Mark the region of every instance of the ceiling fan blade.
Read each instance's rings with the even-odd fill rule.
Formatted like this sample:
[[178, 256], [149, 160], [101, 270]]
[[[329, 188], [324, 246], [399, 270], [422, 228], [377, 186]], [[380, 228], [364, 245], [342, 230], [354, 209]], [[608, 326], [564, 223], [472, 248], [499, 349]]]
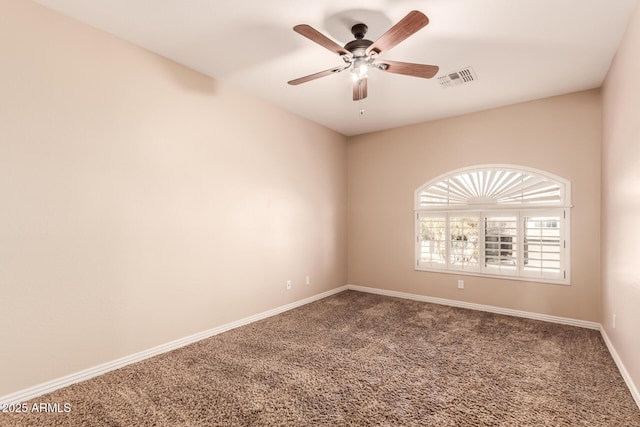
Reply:
[[429, 20], [424, 14], [415, 10], [409, 13], [401, 20], [391, 28], [370, 46], [367, 48], [366, 53], [368, 55], [374, 54], [379, 55], [389, 50], [428, 24]]
[[331, 51], [340, 55], [346, 55], [352, 58], [352, 53], [350, 52], [310, 26], [305, 24], [301, 24], [294, 27], [294, 31], [313, 41]]
[[423, 78], [432, 78], [440, 71], [438, 66], [393, 61], [381, 60], [380, 62], [375, 64], [382, 70], [387, 72]]
[[340, 67], [336, 67], [299, 78], [289, 81], [288, 84], [292, 85], [296, 85], [307, 82], [313, 80], [336, 73], [340, 72], [350, 67], [348, 66], [342, 66]]
[[363, 99], [367, 97], [367, 79], [365, 78], [354, 81], [353, 86], [353, 100], [356, 101]]

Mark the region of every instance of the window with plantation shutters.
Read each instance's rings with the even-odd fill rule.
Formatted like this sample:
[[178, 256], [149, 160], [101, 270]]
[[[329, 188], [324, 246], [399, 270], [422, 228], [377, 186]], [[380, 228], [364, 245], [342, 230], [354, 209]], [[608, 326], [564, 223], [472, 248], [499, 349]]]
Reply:
[[416, 247], [415, 269], [420, 270], [446, 272], [496, 277], [504, 277], [564, 284], [570, 283], [569, 256], [570, 184], [567, 180], [544, 171], [510, 165], [484, 165], [454, 171], [436, 178], [417, 189], [415, 193]]

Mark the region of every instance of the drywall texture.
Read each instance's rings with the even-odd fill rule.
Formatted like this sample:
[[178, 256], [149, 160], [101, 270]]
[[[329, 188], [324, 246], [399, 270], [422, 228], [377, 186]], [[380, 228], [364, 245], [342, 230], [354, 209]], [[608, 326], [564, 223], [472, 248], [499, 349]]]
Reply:
[[[0, 0], [0, 196], [0, 323], [3, 327], [0, 350], [1, 396], [341, 286], [346, 283], [346, 138], [338, 134], [219, 84], [214, 80], [34, 4], [20, 0]], [[285, 290], [286, 279], [293, 279], [293, 290]], [[307, 274], [312, 284], [303, 284]]]
[[[349, 138], [348, 150], [348, 279], [350, 284], [366, 286], [584, 320], [599, 322], [601, 309], [600, 268], [600, 187], [601, 103], [599, 91], [593, 90], [505, 107], [467, 115]], [[514, 164], [545, 170], [570, 180], [572, 184], [571, 245], [571, 286], [414, 271], [414, 191], [424, 183], [448, 171], [477, 164]], [[465, 279], [465, 290], [458, 290], [456, 284], [458, 278]]]
[[[637, 8], [630, 22], [625, 36], [606, 78], [603, 91], [603, 167], [602, 178], [603, 200], [602, 210], [603, 224], [603, 326], [636, 387], [640, 387], [640, 266], [638, 247], [640, 240], [640, 228], [637, 223], [640, 216], [640, 121], [638, 117], [640, 109], [640, 82], [637, 77], [640, 73], [640, 8]], [[615, 329], [612, 321], [615, 314], [616, 318]]]

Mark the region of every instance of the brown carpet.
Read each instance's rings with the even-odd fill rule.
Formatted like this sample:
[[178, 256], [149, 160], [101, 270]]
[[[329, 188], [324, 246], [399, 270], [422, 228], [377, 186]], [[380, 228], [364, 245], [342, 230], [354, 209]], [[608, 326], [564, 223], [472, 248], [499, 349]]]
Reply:
[[242, 327], [41, 397], [28, 403], [69, 403], [71, 413], [1, 414], [0, 426], [248, 426], [287, 425], [492, 426], [640, 426], [640, 414], [598, 331], [356, 292], [347, 291], [300, 308]]

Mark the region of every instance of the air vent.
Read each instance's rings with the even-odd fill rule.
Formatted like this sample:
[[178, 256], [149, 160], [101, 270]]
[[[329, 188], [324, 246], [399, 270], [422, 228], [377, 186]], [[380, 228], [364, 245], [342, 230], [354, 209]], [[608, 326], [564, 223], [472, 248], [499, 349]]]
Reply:
[[442, 76], [438, 77], [439, 84], [444, 88], [446, 88], [463, 84], [470, 83], [478, 79], [470, 66], [465, 68], [449, 73]]

